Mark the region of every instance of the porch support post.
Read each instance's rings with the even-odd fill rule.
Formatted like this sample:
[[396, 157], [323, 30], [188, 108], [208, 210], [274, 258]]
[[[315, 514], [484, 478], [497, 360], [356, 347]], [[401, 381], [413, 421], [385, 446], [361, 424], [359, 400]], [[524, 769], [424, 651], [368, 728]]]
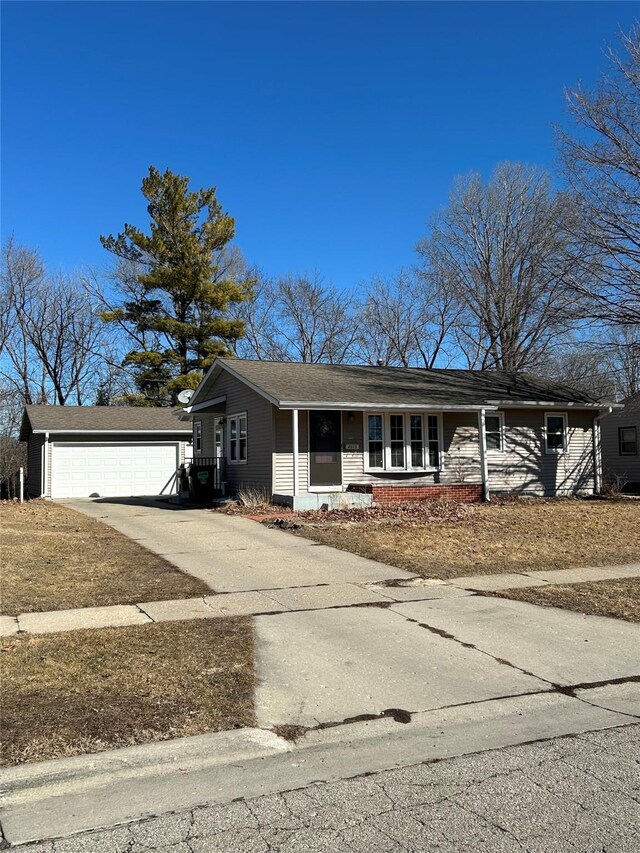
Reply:
[[480, 456], [481, 471], [484, 499], [486, 502], [490, 502], [490, 493], [487, 454], [485, 422], [485, 409], [481, 409], [478, 413], [479, 446]]
[[298, 410], [293, 408], [292, 413], [292, 427], [293, 449], [293, 495], [298, 497], [299, 491], [299, 427]]

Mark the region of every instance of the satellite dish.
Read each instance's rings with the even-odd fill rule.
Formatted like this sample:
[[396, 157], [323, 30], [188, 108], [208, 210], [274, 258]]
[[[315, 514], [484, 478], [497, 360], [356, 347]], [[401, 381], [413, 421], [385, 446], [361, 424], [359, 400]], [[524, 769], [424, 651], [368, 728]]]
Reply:
[[194, 390], [190, 389], [185, 389], [178, 394], [177, 398], [180, 403], [187, 404], [190, 400], [194, 394]]

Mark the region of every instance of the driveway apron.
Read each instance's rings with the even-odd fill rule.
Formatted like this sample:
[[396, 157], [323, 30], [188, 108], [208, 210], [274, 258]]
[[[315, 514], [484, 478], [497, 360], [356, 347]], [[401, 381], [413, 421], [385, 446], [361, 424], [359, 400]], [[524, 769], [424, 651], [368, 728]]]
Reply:
[[254, 616], [256, 636], [256, 713], [260, 727], [294, 726], [312, 729], [364, 717], [389, 716], [402, 722], [426, 711], [483, 703], [495, 708], [495, 702], [535, 694], [553, 693], [575, 697], [567, 706], [569, 716], [583, 703], [581, 688], [603, 686], [599, 707], [607, 708], [612, 689], [624, 690], [624, 712], [631, 721], [640, 719], [640, 626], [601, 617], [588, 617], [567, 611], [483, 596], [447, 585], [429, 590], [438, 599], [400, 603], [390, 600], [349, 606], [364, 585], [372, 585], [384, 596], [386, 580], [410, 581], [409, 573], [239, 518], [198, 510], [187, 510], [155, 501], [73, 501], [66, 504], [105, 522], [222, 593], [261, 590], [296, 611]]

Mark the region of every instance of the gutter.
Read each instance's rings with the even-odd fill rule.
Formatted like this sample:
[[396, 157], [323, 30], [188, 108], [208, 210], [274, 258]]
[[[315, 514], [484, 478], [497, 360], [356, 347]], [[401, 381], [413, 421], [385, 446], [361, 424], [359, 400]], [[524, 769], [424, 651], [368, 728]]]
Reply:
[[50, 430], [38, 429], [33, 430], [33, 434], [44, 434], [48, 442], [49, 435], [63, 434], [67, 435], [72, 434], [77, 434], [81, 435], [88, 434], [153, 434], [151, 435], [164, 434], [170, 435], [179, 434], [189, 435], [192, 430], [187, 430], [183, 427], [178, 426], [176, 429], [164, 430], [145, 429], [141, 430], [113, 429], [108, 430], [71, 428]]
[[409, 411], [438, 413], [443, 412], [479, 412], [484, 409], [489, 410], [496, 410], [498, 405], [486, 404], [469, 405], [421, 404], [414, 404], [400, 403], [396, 404], [384, 403], [375, 403], [323, 401], [281, 401], [276, 404], [279, 409], [284, 410], [302, 409], [306, 410], [365, 411]]

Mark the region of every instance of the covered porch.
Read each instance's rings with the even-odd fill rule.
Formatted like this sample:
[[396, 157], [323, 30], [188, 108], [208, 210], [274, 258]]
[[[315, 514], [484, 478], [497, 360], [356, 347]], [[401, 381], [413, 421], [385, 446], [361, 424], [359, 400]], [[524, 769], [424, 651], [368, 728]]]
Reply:
[[[423, 407], [384, 406], [343, 408], [289, 408], [282, 406], [274, 411], [273, 501], [301, 510], [325, 507], [366, 506], [376, 503], [430, 499], [490, 500], [487, 450], [487, 418], [491, 418], [495, 408], [466, 406], [435, 410]], [[489, 420], [489, 435], [494, 424]]]

